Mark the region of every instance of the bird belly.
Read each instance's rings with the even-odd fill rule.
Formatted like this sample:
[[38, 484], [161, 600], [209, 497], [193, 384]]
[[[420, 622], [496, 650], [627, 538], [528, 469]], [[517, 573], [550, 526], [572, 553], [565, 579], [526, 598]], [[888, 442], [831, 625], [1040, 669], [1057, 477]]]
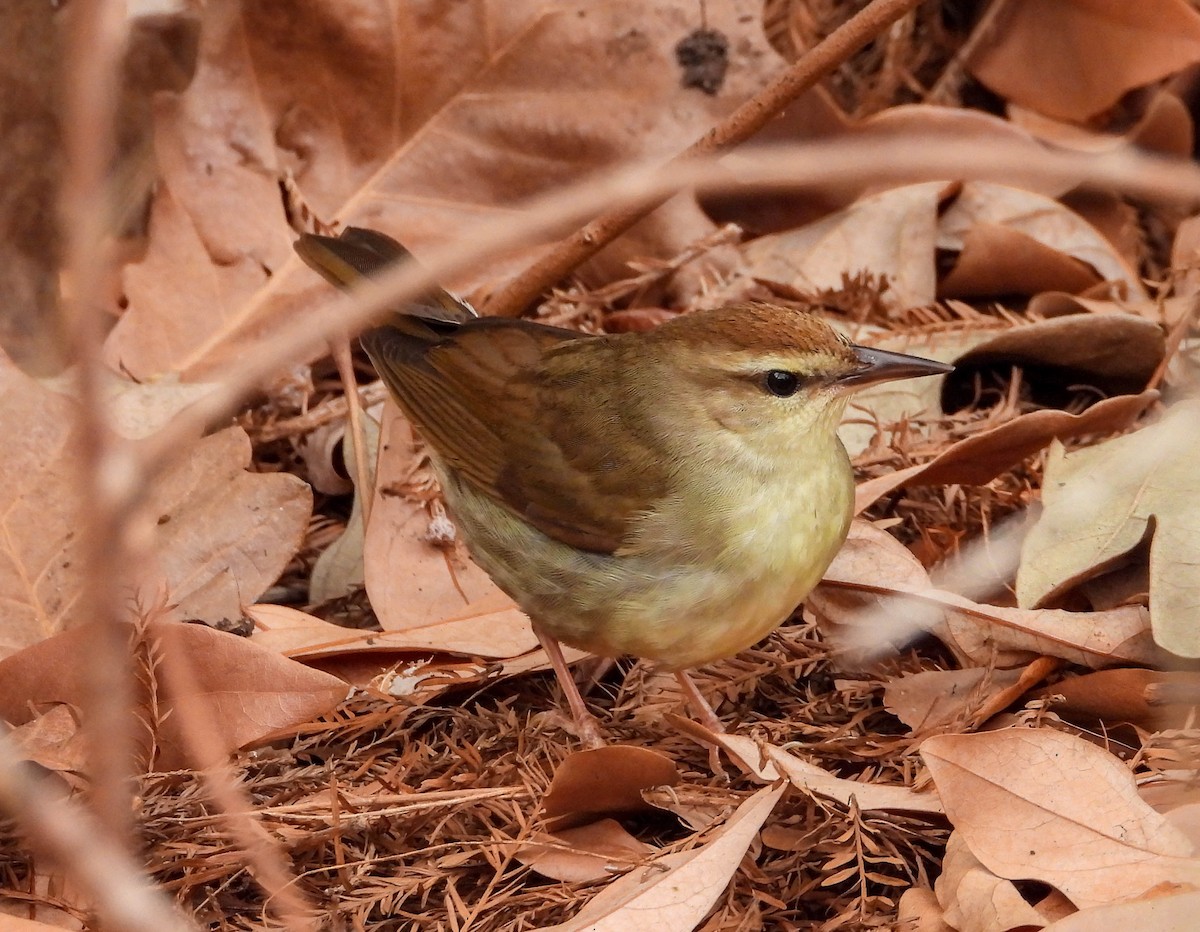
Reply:
[[845, 469], [823, 471], [784, 489], [749, 479], [736, 489], [726, 488], [713, 508], [686, 509], [702, 517], [698, 524], [671, 514], [670, 504], [648, 522], [638, 546], [630, 553], [600, 554], [578, 550], [543, 534], [488, 497], [450, 475], [442, 477], [448, 501], [474, 558], [534, 621], [562, 643], [605, 656], [631, 654], [656, 661], [669, 670], [683, 669], [733, 655], [764, 637], [785, 620], [821, 578], [844, 539], [851, 512], [853, 482], [847, 463]]

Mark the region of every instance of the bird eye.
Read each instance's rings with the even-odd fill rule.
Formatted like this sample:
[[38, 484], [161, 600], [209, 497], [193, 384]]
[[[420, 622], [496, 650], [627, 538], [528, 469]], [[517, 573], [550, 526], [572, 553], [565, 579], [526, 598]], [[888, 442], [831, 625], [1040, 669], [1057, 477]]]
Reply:
[[780, 397], [787, 397], [793, 395], [798, 389], [800, 382], [799, 378], [793, 373], [782, 370], [770, 370], [765, 374], [764, 382], [766, 389], [773, 394]]

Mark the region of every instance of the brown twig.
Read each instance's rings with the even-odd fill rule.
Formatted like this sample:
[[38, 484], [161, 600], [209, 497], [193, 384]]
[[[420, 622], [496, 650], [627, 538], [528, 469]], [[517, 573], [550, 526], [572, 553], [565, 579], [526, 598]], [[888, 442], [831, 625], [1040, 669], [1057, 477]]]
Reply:
[[0, 736], [0, 808], [7, 810], [24, 830], [34, 848], [40, 850], [77, 883], [105, 921], [106, 928], [131, 932], [186, 932], [195, 928], [174, 910], [168, 899], [150, 884], [122, 844], [112, 838], [93, 817], [76, 803], [50, 790], [52, 777], [37, 777], [38, 770], [22, 759], [5, 734]]
[[239, 782], [229, 761], [218, 723], [193, 700], [200, 690], [189, 658], [173, 647], [171, 639], [158, 637], [155, 641], [164, 676], [163, 683], [173, 701], [173, 714], [179, 717], [186, 750], [201, 775], [208, 793], [219, 811], [219, 819], [226, 833], [244, 855], [255, 879], [267, 893], [285, 927], [293, 932], [308, 932], [317, 926], [310, 918], [317, 913], [296, 885], [288, 863], [280, 848], [256, 819], [251, 803]]
[[67, 161], [59, 200], [65, 250], [62, 308], [64, 331], [77, 372], [81, 415], [78, 428], [78, 480], [86, 507], [81, 517], [88, 576], [87, 595], [93, 619], [85, 732], [89, 741], [93, 804], [102, 824], [116, 840], [129, 838], [131, 824], [133, 736], [131, 730], [132, 681], [127, 630], [121, 623], [123, 586], [129, 565], [125, 522], [120, 510], [119, 482], [137, 467], [128, 457], [128, 449], [111, 430], [103, 407], [102, 312], [91, 304], [94, 296], [103, 292], [108, 258], [104, 246], [111, 226], [112, 210], [108, 174], [115, 147], [114, 131], [120, 69], [127, 30], [123, 4], [101, 0], [81, 0], [72, 6], [63, 61], [68, 64], [65, 76], [63, 133]]
[[[902, 16], [919, 6], [922, 0], [875, 0], [810, 50], [769, 84], [667, 164], [674, 167], [691, 160], [718, 154], [750, 138], [795, 99], [815, 85]], [[580, 228], [488, 300], [483, 312], [496, 316], [517, 316], [549, 288], [672, 196], [672, 191], [605, 212]]]

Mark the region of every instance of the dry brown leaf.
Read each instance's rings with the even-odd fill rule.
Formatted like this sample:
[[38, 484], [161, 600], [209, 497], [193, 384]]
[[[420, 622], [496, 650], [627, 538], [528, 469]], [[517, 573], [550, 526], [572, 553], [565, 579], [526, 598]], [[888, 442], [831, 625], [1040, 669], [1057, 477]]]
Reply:
[[1092, 152], [1106, 152], [1132, 146], [1182, 158], [1190, 157], [1195, 129], [1188, 108], [1175, 93], [1156, 87], [1135, 124], [1118, 132], [1100, 132], [1079, 124], [1056, 120], [1011, 103], [1007, 112], [1011, 121], [1036, 137], [1057, 146]]
[[916, 558], [890, 535], [863, 521], [855, 521], [841, 550], [826, 573], [823, 583], [810, 595], [805, 605], [820, 618], [846, 630], [826, 627], [826, 636], [849, 650], [878, 649], [886, 644], [905, 644], [918, 633], [929, 632], [974, 665], [1022, 663], [1031, 655], [1058, 657], [1087, 666], [1102, 667], [1124, 662], [1151, 664], [1161, 659], [1150, 638], [1148, 613], [1139, 606], [1125, 606], [1098, 613], [1021, 609], [980, 603], [932, 586]]
[[1174, 893], [1164, 891], [1136, 900], [1083, 910], [1045, 926], [1041, 932], [1095, 932], [1099, 930], [1152, 930], [1156, 932], [1193, 932], [1200, 907], [1200, 893], [1192, 892]]
[[993, 223], [977, 222], [961, 234], [956, 262], [938, 284], [938, 297], [943, 299], [985, 297], [1010, 293], [1035, 293], [1050, 290], [1078, 293], [1098, 285], [1104, 280], [1093, 268], [1019, 231]]
[[964, 370], [979, 366], [1014, 365], [1025, 367], [1046, 367], [1063, 371], [1113, 394], [1141, 393], [1165, 355], [1165, 341], [1162, 329], [1155, 323], [1130, 314], [1076, 314], [1007, 329], [979, 342], [959, 357], [955, 365]]
[[729, 754], [731, 760], [746, 772], [763, 781], [773, 783], [783, 777], [801, 791], [848, 805], [853, 797], [861, 811], [894, 811], [920, 813], [942, 813], [942, 807], [935, 794], [917, 792], [906, 787], [861, 782], [837, 777], [820, 767], [809, 763], [777, 746], [757, 742], [747, 737], [710, 731], [699, 723], [672, 716], [672, 720], [686, 733], [702, 742], [719, 746]]
[[202, 439], [166, 471], [149, 495], [149, 510], [158, 517], [153, 554], [169, 596], [183, 618], [214, 621], [239, 618], [243, 607], [258, 598], [278, 577], [301, 544], [312, 509], [312, 492], [304, 481], [287, 473], [250, 473], [251, 445], [244, 430], [234, 427]]
[[1187, 839], [1139, 798], [1132, 775], [1118, 759], [1085, 740], [1051, 730], [1020, 728], [982, 734], [932, 737], [922, 743], [921, 752], [944, 802], [947, 815], [975, 857], [992, 873], [1009, 880], [1037, 880], [1058, 888], [1082, 909], [1138, 896], [1163, 883], [1200, 886], [1200, 863]]
[[[137, 567], [139, 585], [164, 588], [188, 616], [213, 620], [239, 617], [241, 606], [256, 599], [278, 576], [301, 542], [311, 511], [311, 494], [306, 484], [292, 475], [247, 473], [252, 449], [243, 430], [232, 428], [185, 449], [149, 494], [149, 505], [158, 522], [151, 532], [152, 563]], [[0, 545], [0, 592], [11, 607], [0, 630], [0, 657], [85, 620], [81, 603], [86, 577], [77, 538], [81, 522], [72, 448], [76, 404], [26, 377], [5, 360], [0, 360], [0, 374], [6, 422], [12, 438], [0, 474], [10, 500], [5, 509], [5, 532]]]
[[1098, 281], [1119, 282], [1133, 295], [1145, 296], [1136, 270], [1128, 267], [1109, 241], [1073, 211], [1047, 197], [1013, 187], [982, 182], [964, 184], [938, 222], [937, 248], [959, 253], [959, 263], [965, 261], [973, 268], [953, 271], [939, 285], [939, 296], [966, 295], [1007, 294], [1032, 294], [1045, 290], [1082, 291]]
[[1177, 402], [1154, 426], [1066, 455], [1059, 444], [1051, 452], [1045, 471], [1042, 514], [1024, 542], [1017, 580], [1017, 599], [1023, 607], [1040, 604], [1113, 563], [1152, 534], [1150, 549], [1150, 614], [1156, 642], [1166, 649], [1183, 656], [1200, 656], [1200, 640], [1194, 620], [1200, 605], [1200, 493], [1200, 474], [1195, 465], [1200, 457], [1200, 402], [1193, 399]]
[[254, 641], [264, 647], [297, 659], [311, 659], [354, 653], [376, 653], [381, 654], [442, 652], [491, 658], [520, 656], [536, 649], [539, 645], [524, 615], [511, 608], [480, 607], [461, 616], [426, 627], [396, 631], [365, 631], [345, 628], [288, 607], [259, 604], [248, 608], [246, 612], [255, 622]]
[[[164, 101], [158, 108], [155, 139], [163, 180], [151, 220], [150, 253], [127, 277], [129, 308], [109, 342], [108, 354], [139, 376], [168, 371], [196, 372], [222, 354], [253, 351], [244, 345], [288, 324], [289, 311], [333, 298], [330, 289], [293, 257], [276, 181], [285, 168], [291, 171], [321, 218], [385, 229], [417, 252], [468, 235], [474, 223], [515, 209], [525, 198], [620, 160], [673, 155], [770, 78], [782, 63], [760, 33], [756, 5], [745, 0], [708, 10], [708, 27], [726, 33], [733, 65], [716, 97], [683, 86], [673, 47], [702, 22], [694, 5], [684, 0], [541, 3], [530, 0], [500, 5], [477, 0], [422, 15], [382, 4], [350, 20], [336, 3], [314, 2], [285, 17], [264, 6], [206, 5], [200, 64], [189, 91]], [[713, 228], [694, 205], [677, 199], [668, 219], [641, 225], [639, 253], [672, 255]], [[501, 270], [496, 265], [455, 286], [478, 285]]]
[[1015, 929], [1040, 928], [1045, 920], [1036, 909], [1024, 900], [1013, 883], [990, 872], [972, 853], [958, 832], [953, 832], [948, 841], [941, 874], [935, 884], [937, 899], [944, 909], [944, 921], [959, 932], [1008, 932]]
[[898, 927], [906, 932], [954, 932], [953, 928], [944, 921], [943, 916], [944, 912], [937, 900], [934, 892], [926, 887], [914, 887], [904, 891], [900, 898], [897, 915]]
[[[1041, 698], [1058, 697], [1053, 706], [1055, 713], [1072, 720], [1098, 720], [1109, 726], [1131, 723], [1151, 731], [1185, 727], [1192, 713], [1196, 695], [1200, 693], [1200, 677], [1196, 673], [1125, 668], [1098, 671], [1064, 679], [1035, 693]], [[1184, 696], [1178, 703], [1151, 702], [1153, 687], [1165, 687], [1168, 693], [1173, 686], [1183, 690]]]
[[[987, 182], [927, 182], [895, 188], [864, 198], [844, 210], [799, 229], [759, 238], [742, 247], [749, 275], [805, 294], [841, 287], [844, 275], [864, 272], [889, 283], [881, 298], [886, 307], [900, 309], [929, 304], [942, 294], [937, 273], [939, 251], [962, 254], [970, 234], [975, 236], [974, 250], [982, 245], [992, 254], [966, 260], [978, 270], [970, 279], [966, 270], [950, 283], [961, 293], [1035, 293], [1048, 287], [1082, 289], [1100, 280], [1118, 282], [1135, 295], [1144, 296], [1140, 280], [1103, 236], [1065, 206], [1041, 195]], [[990, 285], [1000, 290], [981, 292], [983, 272], [999, 275], [997, 255], [1004, 256], [1017, 240], [1030, 246], [1015, 264]], [[1053, 254], [1058, 267], [1071, 274], [1052, 273], [1045, 257]], [[1040, 267], [1025, 269], [1035, 244]], [[989, 230], [994, 249], [972, 231]], [[1006, 231], [998, 240], [997, 226]]]
[[0, 657], [4, 657], [87, 618], [80, 581], [81, 549], [78, 537], [81, 505], [75, 476], [76, 404], [42, 387], [0, 354], [0, 400], [6, 439], [4, 456], [0, 458], [3, 522], [0, 526], [0, 596], [7, 607], [0, 628]]
[[611, 884], [595, 897], [570, 921], [543, 929], [543, 932], [622, 932], [631, 929], [650, 927], [683, 932], [693, 929], [701, 922], [721, 895], [765, 821], [784, 792], [784, 787], [767, 787], [746, 799], [720, 829], [716, 830], [704, 844], [692, 850], [665, 855], [646, 868], [633, 871]]
[[47, 711], [10, 732], [9, 739], [15, 749], [23, 759], [33, 761], [49, 770], [81, 773], [85, 770], [87, 747], [83, 740], [76, 715], [70, 707], [64, 704], [55, 704]]
[[889, 287], [882, 297], [889, 307], [904, 308], [933, 302], [936, 292], [934, 253], [937, 237], [937, 212], [944, 201], [955, 189], [951, 183], [930, 182], [893, 189], [861, 199], [844, 210], [796, 230], [761, 237], [741, 247], [748, 275], [809, 294], [841, 286], [843, 276], [865, 271], [875, 276], [886, 276]]
[[[277, 731], [323, 714], [345, 697], [348, 688], [340, 680], [250, 643], [245, 639], [200, 625], [156, 622], [148, 626], [157, 651], [167, 650], [191, 665], [199, 693], [182, 698], [217, 724], [227, 751], [248, 746]], [[19, 725], [34, 718], [30, 710], [56, 703], [82, 709], [87, 697], [91, 631], [83, 626], [40, 642], [0, 662], [0, 718]], [[155, 729], [158, 755], [154, 764], [161, 769], [176, 769], [187, 765], [179, 715], [170, 713], [175, 701], [165, 697], [160, 683], [152, 702], [145, 680], [138, 680], [139, 694], [131, 714], [143, 725], [138, 738], [147, 740], [145, 728]]]
[[657, 849], [636, 839], [613, 819], [603, 819], [596, 822], [543, 835], [535, 835], [533, 839], [516, 850], [515, 857], [536, 872], [552, 879], [568, 882], [583, 882], [611, 878], [615, 872], [645, 863]]
[[1054, 439], [1063, 440], [1094, 433], [1101, 434], [1125, 429], [1159, 397], [1158, 391], [1150, 390], [1140, 394], [1104, 399], [1076, 416], [1065, 411], [1047, 410], [1029, 412], [990, 429], [965, 438], [947, 447], [929, 462], [893, 472], [861, 483], [856, 487], [855, 508], [859, 513], [883, 495], [901, 486], [957, 483], [983, 485], [1047, 445]]
[[1021, 675], [1021, 670], [992, 670], [982, 667], [973, 667], [961, 670], [929, 670], [889, 679], [884, 691], [883, 706], [915, 732], [927, 732], [956, 722], [965, 723], [988, 699], [1018, 682]]
[[652, 787], [677, 784], [680, 778], [675, 763], [663, 754], [649, 749], [622, 745], [609, 746], [573, 752], [560, 764], [542, 801], [542, 810], [547, 817], [555, 820], [555, 826], [565, 824], [564, 820], [604, 813], [617, 813], [643, 810], [650, 808], [641, 795], [642, 791]]
[[1115, 104], [1127, 91], [1156, 81], [1200, 60], [1200, 17], [1184, 0], [1147, 0], [1133, 5], [1121, 0], [1062, 0], [1053, 4], [1036, 0], [1010, 0], [986, 42], [977, 45], [968, 65], [977, 78], [996, 93], [1028, 108], [1061, 119], [1082, 122]]
[[[505, 598], [483, 570], [474, 565], [451, 528], [438, 532], [434, 526], [435, 516], [423, 502], [435, 500], [431, 475], [409, 423], [394, 404], [386, 404], [384, 413], [376, 472], [375, 493], [363, 547], [367, 593], [384, 630], [398, 630], [425, 626], [464, 611], [467, 606], [482, 600]], [[407, 491], [422, 468], [425, 485], [419, 491]]]
[[[101, 375], [100, 393], [113, 428], [120, 436], [135, 440], [148, 437], [170, 422], [184, 409], [213, 390], [213, 386], [205, 383], [181, 383], [176, 376], [168, 376], [150, 383], [139, 383], [104, 371]], [[77, 399], [77, 371], [73, 368], [55, 377], [40, 380], [45, 387], [74, 399]]]

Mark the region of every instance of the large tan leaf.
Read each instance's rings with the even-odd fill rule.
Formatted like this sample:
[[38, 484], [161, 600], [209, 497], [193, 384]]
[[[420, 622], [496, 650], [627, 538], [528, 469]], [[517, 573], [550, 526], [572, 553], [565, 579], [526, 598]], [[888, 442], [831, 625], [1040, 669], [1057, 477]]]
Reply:
[[[311, 719], [329, 710], [346, 695], [347, 687], [341, 680], [259, 647], [242, 638], [203, 626], [168, 622], [149, 625], [148, 634], [157, 652], [168, 651], [191, 666], [197, 691], [181, 694], [177, 691], [169, 699], [160, 681], [153, 696], [145, 679], [138, 677], [132, 714], [141, 725], [136, 732], [139, 739], [147, 739], [146, 727], [154, 729], [159, 768], [174, 769], [188, 765], [181, 715], [171, 709], [179, 703], [189, 703], [216, 725], [225, 750], [230, 751], [255, 743], [280, 729]], [[63, 704], [75, 709], [83, 709], [89, 694], [91, 629], [79, 627], [38, 643], [13, 656], [0, 660], [0, 718], [17, 725], [36, 719], [32, 710]], [[166, 668], [156, 662], [154, 675], [162, 677]], [[136, 637], [131, 625], [129, 631], [131, 644]]]
[[1019, 605], [1038, 605], [1112, 564], [1150, 535], [1150, 608], [1154, 637], [1163, 648], [1185, 656], [1200, 656], [1200, 630], [1194, 622], [1200, 607], [1200, 470], [1200, 401], [1190, 399], [1173, 405], [1159, 422], [1137, 432], [1067, 455], [1056, 445], [1047, 463], [1043, 492], [1044, 511], [1024, 543], [1017, 583]]
[[959, 833], [955, 832], [949, 837], [941, 872], [935, 884], [937, 899], [944, 909], [946, 922], [959, 932], [1006, 932], [1013, 929], [1040, 927], [1044, 922], [1043, 917], [1024, 900], [1013, 883], [997, 876], [986, 869], [970, 851]]
[[4, 424], [5, 448], [0, 461], [0, 491], [3, 518], [0, 522], [0, 597], [5, 605], [0, 621], [0, 656], [5, 656], [87, 617], [79, 583], [81, 552], [78, 536], [81, 503], [76, 489], [74, 452], [76, 407], [72, 401], [49, 391], [24, 374], [0, 352], [0, 423]]
[[251, 445], [244, 430], [234, 427], [201, 440], [172, 466], [151, 492], [149, 506], [158, 515], [154, 555], [171, 601], [177, 604], [183, 617], [212, 621], [239, 617], [242, 607], [253, 602], [279, 575], [300, 546], [312, 509], [312, 493], [305, 482], [287, 473], [259, 474], [249, 472]]
[[625, 930], [650, 927], [682, 932], [695, 928], [713, 907], [784, 791], [781, 786], [764, 788], [741, 804], [733, 815], [701, 847], [660, 857], [646, 870], [635, 870], [609, 885], [595, 897], [570, 921], [546, 928], [542, 932], [621, 932]]
[[[1097, 230], [1068, 208], [1042, 195], [988, 182], [927, 182], [894, 188], [863, 198], [845, 209], [799, 229], [762, 237], [742, 247], [752, 276], [808, 293], [840, 288], [843, 276], [860, 272], [887, 279], [889, 286], [880, 299], [889, 307], [905, 308], [927, 304], [948, 294], [1032, 294], [1049, 289], [1077, 291], [1101, 281], [1118, 281], [1137, 296], [1144, 293], [1137, 275]], [[939, 277], [939, 266], [946, 254], [954, 254], [964, 267]], [[1017, 243], [1024, 244], [1019, 256], [1011, 255]]]
[[1136, 4], [1122, 0], [1011, 0], [989, 33], [989, 41], [978, 44], [968, 65], [985, 85], [1014, 102], [1054, 117], [1082, 122], [1115, 104], [1128, 90], [1154, 82], [1200, 60], [1200, 17], [1184, 0], [1142, 0]]
[[962, 657], [978, 664], [1020, 662], [1030, 654], [1054, 656], [1094, 668], [1125, 662], [1149, 664], [1161, 659], [1150, 638], [1148, 614], [1139, 605], [1123, 606], [1100, 612], [1076, 612], [1046, 609], [1025, 609], [981, 603], [933, 586], [917, 559], [893, 537], [864, 521], [854, 521], [845, 544], [826, 573], [822, 584], [809, 597], [806, 604], [821, 620], [832, 624], [826, 629], [827, 636], [852, 648], [877, 650], [885, 645], [904, 645], [920, 633], [930, 632]]
[[860, 512], [883, 495], [901, 486], [960, 483], [982, 485], [1046, 446], [1054, 439], [1063, 440], [1086, 434], [1102, 434], [1125, 428], [1160, 396], [1152, 390], [1135, 395], [1124, 395], [1102, 400], [1078, 415], [1058, 410], [1041, 410], [1029, 412], [997, 426], [972, 435], [947, 447], [929, 462], [893, 472], [858, 484], [855, 499], [856, 512]]
[[[241, 605], [254, 601], [278, 576], [299, 545], [311, 510], [311, 495], [305, 483], [289, 475], [249, 474], [250, 448], [245, 432], [235, 428], [205, 439], [185, 451], [150, 493], [150, 506], [158, 517], [149, 549], [156, 568], [136, 566], [140, 584], [161, 584], [189, 616], [213, 619], [237, 617]], [[4, 656], [87, 619], [85, 568], [78, 539], [81, 520], [74, 455], [76, 403], [32, 380], [0, 356], [0, 397], [8, 442], [0, 466], [5, 498], [4, 519], [0, 526], [0, 593], [7, 605], [0, 623], [0, 656]]]
[[920, 748], [951, 821], [975, 857], [992, 873], [1009, 880], [1037, 880], [1056, 887], [1081, 909], [1140, 896], [1160, 884], [1200, 885], [1200, 863], [1186, 837], [1140, 799], [1132, 774], [1119, 760], [1087, 741], [1052, 730], [1022, 728], [975, 735], [939, 736], [925, 740]]
[[1043, 932], [1094, 932], [1098, 930], [1152, 930], [1156, 932], [1194, 932], [1200, 910], [1200, 892], [1189, 892], [1170, 895], [1165, 891], [1136, 900], [1091, 908], [1061, 919], [1043, 928]]
[[[715, 97], [682, 86], [674, 45], [700, 24], [690, 0], [534, 2], [435, 2], [416, 15], [407, 6], [368, 2], [350, 24], [340, 3], [311, 0], [280, 15], [270, 4], [208, 4], [199, 72], [186, 94], [162, 101], [155, 141], [166, 194], [155, 203], [145, 270], [130, 269], [127, 284], [129, 308], [108, 344], [109, 359], [140, 375], [191, 370], [219, 355], [246, 351], [245, 343], [285, 324], [289, 309], [330, 299], [329, 288], [293, 257], [275, 178], [287, 167], [323, 218], [382, 228], [416, 251], [469, 235], [473, 224], [509, 211], [527, 197], [623, 159], [667, 156], [679, 151], [761, 85], [782, 63], [761, 34], [758, 3], [742, 0], [708, 10], [708, 26], [727, 35], [732, 61], [725, 84]], [[692, 206], [689, 227], [651, 223], [653, 241], [640, 244], [641, 253], [670, 253], [713, 228]], [[497, 273], [493, 267], [455, 285], [478, 285]], [[172, 290], [161, 274], [171, 268], [180, 287]]]

